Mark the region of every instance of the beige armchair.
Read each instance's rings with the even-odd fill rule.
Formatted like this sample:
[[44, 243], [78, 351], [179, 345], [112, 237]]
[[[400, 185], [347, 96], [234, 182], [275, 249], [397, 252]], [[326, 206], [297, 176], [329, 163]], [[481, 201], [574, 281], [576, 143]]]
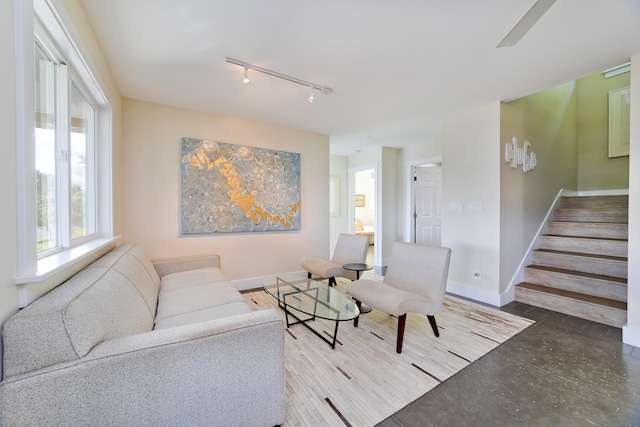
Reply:
[[[447, 248], [407, 243], [395, 242], [383, 282], [373, 280], [363, 279], [352, 282], [348, 285], [347, 292], [355, 299], [358, 306], [364, 303], [374, 308], [398, 317], [398, 326], [396, 352], [401, 353], [407, 312], [414, 312], [426, 314], [436, 336], [439, 336], [435, 315], [441, 307], [443, 302], [448, 275], [451, 250]], [[355, 318], [354, 324], [357, 328], [359, 318]]]
[[369, 237], [342, 233], [339, 236], [331, 260], [316, 258], [308, 258], [303, 261], [301, 265], [308, 273], [308, 277], [324, 278], [328, 278], [330, 287], [336, 285], [335, 277], [345, 277], [355, 281], [357, 272], [344, 269], [342, 266], [349, 263], [365, 263], [369, 244]]

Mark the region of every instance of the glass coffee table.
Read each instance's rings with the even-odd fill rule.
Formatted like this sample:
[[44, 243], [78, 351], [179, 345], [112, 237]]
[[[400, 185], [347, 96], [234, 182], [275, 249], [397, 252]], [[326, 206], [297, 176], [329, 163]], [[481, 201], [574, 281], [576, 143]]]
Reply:
[[[340, 321], [354, 320], [361, 313], [354, 301], [347, 295], [323, 282], [294, 275], [281, 274], [283, 275], [266, 276], [263, 281], [264, 290], [278, 300], [279, 307], [284, 308], [287, 328], [300, 322], [334, 349]], [[335, 321], [335, 327], [332, 341], [326, 338], [307, 324], [317, 318]], [[302, 319], [300, 315], [295, 313], [301, 313], [310, 317]], [[289, 316], [296, 320], [290, 323]]]

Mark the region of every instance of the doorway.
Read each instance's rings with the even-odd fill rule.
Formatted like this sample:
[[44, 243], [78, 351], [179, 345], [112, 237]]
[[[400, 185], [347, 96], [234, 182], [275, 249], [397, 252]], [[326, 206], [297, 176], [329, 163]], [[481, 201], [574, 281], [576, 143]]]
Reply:
[[375, 244], [376, 207], [376, 196], [375, 191], [376, 173], [375, 169], [367, 169], [355, 173], [355, 187], [354, 210], [354, 234], [368, 236], [370, 244], [367, 257], [367, 263], [373, 264], [374, 259], [373, 248]]
[[410, 225], [411, 234], [410, 241], [416, 243], [437, 246], [441, 246], [442, 230], [442, 205], [441, 201], [442, 197], [442, 170], [440, 162], [433, 163], [410, 165], [410, 190], [411, 194]]
[[349, 196], [349, 225], [348, 229], [350, 233], [369, 236], [370, 244], [366, 262], [375, 266], [379, 266], [381, 262], [380, 217], [380, 200], [378, 183], [379, 173], [379, 165], [375, 163], [349, 169], [349, 182], [348, 186]]

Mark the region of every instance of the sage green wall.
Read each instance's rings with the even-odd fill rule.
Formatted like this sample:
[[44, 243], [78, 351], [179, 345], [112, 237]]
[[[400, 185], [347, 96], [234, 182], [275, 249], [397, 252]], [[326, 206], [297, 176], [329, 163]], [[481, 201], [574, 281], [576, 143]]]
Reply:
[[[506, 292], [522, 259], [560, 189], [576, 190], [578, 165], [577, 101], [576, 84], [572, 82], [501, 105], [500, 154], [500, 292]], [[514, 168], [504, 158], [505, 144], [511, 144], [513, 136], [517, 138], [518, 146], [522, 147], [525, 141], [531, 142], [530, 151], [534, 152], [537, 158], [537, 166], [524, 174], [522, 167]]]
[[578, 137], [579, 145], [578, 168], [578, 191], [618, 189], [628, 189], [629, 183], [629, 156], [608, 158], [608, 95], [609, 91], [630, 85], [630, 73], [625, 73], [606, 80], [601, 72], [577, 81], [578, 107]]

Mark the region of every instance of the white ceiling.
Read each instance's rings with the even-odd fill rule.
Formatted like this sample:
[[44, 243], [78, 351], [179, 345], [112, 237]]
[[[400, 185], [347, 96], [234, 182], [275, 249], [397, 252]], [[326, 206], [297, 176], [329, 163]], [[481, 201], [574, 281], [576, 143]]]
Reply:
[[[640, 0], [558, 0], [515, 47], [495, 48], [534, 0], [414, 0], [81, 0], [109, 63], [122, 96], [330, 135], [332, 153], [346, 155], [375, 146], [402, 147], [438, 138], [442, 118], [492, 102], [517, 98], [627, 62], [631, 55], [640, 53]], [[226, 56], [333, 89], [332, 95], [316, 94], [314, 103], [308, 103], [309, 88], [249, 70], [250, 85], [242, 85], [243, 68], [225, 62]]]

